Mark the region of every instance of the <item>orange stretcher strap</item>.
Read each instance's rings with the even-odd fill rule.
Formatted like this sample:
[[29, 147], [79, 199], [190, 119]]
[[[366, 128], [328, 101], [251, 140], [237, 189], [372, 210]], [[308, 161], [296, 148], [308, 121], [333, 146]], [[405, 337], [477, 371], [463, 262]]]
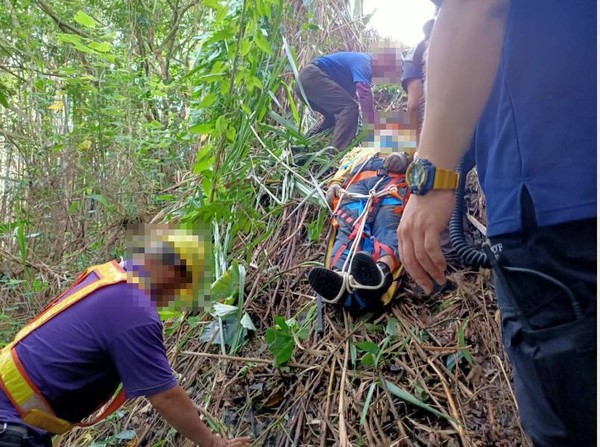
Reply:
[[[351, 182], [347, 185], [351, 184], [367, 179], [375, 177], [382, 175], [380, 171], [374, 170], [369, 170], [367, 171], [363, 171], [359, 173], [351, 178]], [[386, 175], [391, 178], [403, 177], [405, 174], [393, 172], [388, 172]]]

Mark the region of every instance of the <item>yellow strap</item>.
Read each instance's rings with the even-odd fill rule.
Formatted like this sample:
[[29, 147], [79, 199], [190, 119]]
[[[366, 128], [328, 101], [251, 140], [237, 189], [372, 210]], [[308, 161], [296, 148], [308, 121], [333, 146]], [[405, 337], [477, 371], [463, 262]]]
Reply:
[[96, 266], [86, 270], [83, 276], [87, 278], [91, 273], [95, 273], [99, 279], [78, 290], [67, 297], [48, 308], [36, 317], [17, 333], [13, 343], [17, 343], [32, 332], [66, 309], [82, 299], [86, 297], [96, 290], [102, 287], [127, 280], [127, 274], [115, 261]]
[[35, 427], [45, 430], [51, 433], [60, 435], [69, 431], [73, 426], [73, 424], [63, 419], [54, 416], [46, 412], [36, 409], [32, 409], [25, 414], [22, 418], [24, 422]]
[[3, 389], [9, 392], [9, 397], [19, 408], [23, 413], [33, 408], [39, 408], [50, 412], [51, 410], [43, 399], [39, 398], [30, 384], [22, 374], [18, 367], [17, 361], [12, 357], [16, 355], [13, 350], [4, 348], [0, 353], [0, 376], [2, 380]]
[[457, 189], [459, 181], [460, 175], [453, 171], [442, 169], [436, 168], [435, 175], [433, 185], [433, 190], [441, 190], [439, 189], [453, 190]]

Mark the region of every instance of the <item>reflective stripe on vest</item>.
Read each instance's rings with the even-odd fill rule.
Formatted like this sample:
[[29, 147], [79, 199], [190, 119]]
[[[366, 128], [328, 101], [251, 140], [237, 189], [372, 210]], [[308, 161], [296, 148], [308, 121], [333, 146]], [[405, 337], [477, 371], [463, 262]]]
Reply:
[[[127, 275], [117, 262], [113, 261], [108, 263], [92, 267], [86, 270], [71, 287], [64, 292], [16, 334], [15, 340], [0, 351], [0, 386], [20, 414], [24, 422], [52, 433], [61, 434], [69, 430], [73, 425], [84, 426], [89, 426], [105, 418], [121, 406], [125, 400], [125, 395], [122, 388], [105, 407], [101, 414], [92, 421], [86, 423], [74, 424], [55, 416], [47, 401], [30, 379], [19, 359], [15, 348], [17, 344], [31, 333], [65, 310], [88, 296], [93, 292], [103, 287], [126, 281]], [[97, 279], [75, 291], [64, 299], [63, 297], [88, 278], [90, 274], [98, 275]]]

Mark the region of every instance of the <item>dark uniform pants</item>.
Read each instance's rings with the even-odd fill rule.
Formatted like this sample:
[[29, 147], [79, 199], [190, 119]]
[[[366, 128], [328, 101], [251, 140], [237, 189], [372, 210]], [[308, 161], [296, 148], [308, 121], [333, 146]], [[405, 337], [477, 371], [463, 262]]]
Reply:
[[22, 425], [14, 424], [9, 424], [0, 422], [0, 447], [52, 447], [51, 437], [48, 435], [45, 436], [39, 435]]
[[536, 447], [590, 447], [596, 445], [596, 356], [596, 310], [597, 294], [596, 218], [546, 227], [531, 228], [521, 233], [492, 237], [493, 251], [498, 255], [500, 265], [536, 270], [561, 282], [570, 290], [570, 294], [547, 278], [532, 273], [501, 270], [504, 280], [495, 275], [497, 300], [501, 311], [504, 344], [514, 368], [514, 386], [523, 426]]
[[[359, 107], [357, 100], [336, 82], [327, 76], [314, 62], [301, 70], [299, 77], [307, 100], [312, 109], [323, 115], [323, 121], [309, 131], [308, 136], [333, 128], [333, 138], [332, 145], [339, 151], [346, 149], [356, 135], [358, 127]], [[304, 101], [302, 93], [296, 87], [296, 94]]]

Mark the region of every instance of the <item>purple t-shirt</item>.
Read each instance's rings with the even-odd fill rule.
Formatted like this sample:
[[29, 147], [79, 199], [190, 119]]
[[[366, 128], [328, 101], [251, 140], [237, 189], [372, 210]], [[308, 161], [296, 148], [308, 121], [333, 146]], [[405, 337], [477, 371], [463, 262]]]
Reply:
[[[110, 397], [118, 384], [122, 382], [128, 398], [153, 395], [175, 387], [177, 383], [167, 359], [162, 334], [162, 324], [156, 309], [148, 296], [133, 284], [120, 283], [101, 288], [66, 310], [30, 334], [17, 345], [17, 353], [30, 378], [46, 398], [58, 417], [75, 422], [89, 415]], [[17, 411], [0, 389], [0, 422], [22, 422]], [[93, 279], [89, 278], [80, 287]]]

